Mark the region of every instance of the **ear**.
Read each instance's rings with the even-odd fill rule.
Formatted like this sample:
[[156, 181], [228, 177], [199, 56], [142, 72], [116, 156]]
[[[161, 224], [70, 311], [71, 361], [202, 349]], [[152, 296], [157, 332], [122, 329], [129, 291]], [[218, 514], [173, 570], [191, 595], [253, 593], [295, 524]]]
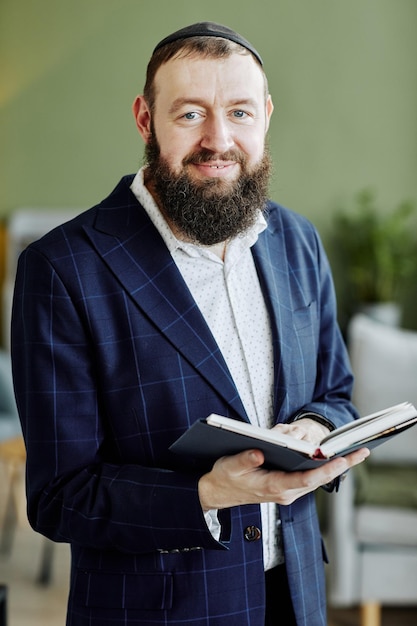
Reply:
[[274, 108], [274, 106], [272, 100], [271, 95], [268, 95], [267, 101], [266, 104], [266, 127], [265, 131], [266, 133], [269, 127], [270, 119], [272, 115]]
[[138, 130], [143, 139], [145, 143], [148, 143], [151, 133], [151, 114], [148, 106], [145, 100], [144, 96], [137, 96], [134, 101], [132, 106], [132, 110]]

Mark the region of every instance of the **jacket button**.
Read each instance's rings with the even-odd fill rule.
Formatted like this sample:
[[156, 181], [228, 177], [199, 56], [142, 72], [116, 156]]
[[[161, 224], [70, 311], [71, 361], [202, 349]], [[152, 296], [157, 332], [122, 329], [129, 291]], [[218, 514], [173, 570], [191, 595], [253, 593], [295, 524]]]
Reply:
[[244, 539], [250, 542], [258, 541], [261, 537], [261, 530], [257, 527], [253, 525], [246, 527], [245, 531], [244, 532]]

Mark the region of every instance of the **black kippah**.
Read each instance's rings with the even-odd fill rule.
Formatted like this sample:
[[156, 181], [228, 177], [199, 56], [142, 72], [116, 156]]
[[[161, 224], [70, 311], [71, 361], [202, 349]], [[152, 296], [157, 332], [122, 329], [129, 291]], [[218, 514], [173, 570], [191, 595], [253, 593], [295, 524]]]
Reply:
[[225, 26], [212, 22], [200, 22], [181, 29], [169, 35], [159, 42], [155, 48], [154, 52], [166, 45], [182, 39], [201, 36], [217, 37], [221, 38], [228, 39], [242, 46], [248, 50], [254, 55], [261, 65], [264, 65], [261, 57], [254, 47], [244, 38], [241, 35]]

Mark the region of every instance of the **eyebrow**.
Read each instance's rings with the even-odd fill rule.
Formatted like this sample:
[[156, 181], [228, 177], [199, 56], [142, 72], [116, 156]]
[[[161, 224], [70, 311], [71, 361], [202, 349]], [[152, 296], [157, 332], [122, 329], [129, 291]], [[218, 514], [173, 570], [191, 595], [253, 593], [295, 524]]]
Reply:
[[[201, 98], [195, 98], [184, 97], [175, 99], [169, 109], [169, 114], [174, 114], [180, 110], [184, 106], [190, 106], [195, 105], [205, 107], [207, 102]], [[255, 109], [259, 108], [258, 107], [256, 100], [252, 98], [245, 98], [241, 99], [239, 98], [231, 101], [227, 106], [249, 106]]]

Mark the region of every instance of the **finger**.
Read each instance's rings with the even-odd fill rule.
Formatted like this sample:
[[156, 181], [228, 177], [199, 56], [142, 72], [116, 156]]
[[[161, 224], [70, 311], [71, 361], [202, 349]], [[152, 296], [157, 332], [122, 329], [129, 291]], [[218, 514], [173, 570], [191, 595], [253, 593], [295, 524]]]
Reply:
[[301, 484], [298, 486], [303, 493], [307, 493], [316, 489], [321, 486], [331, 482], [336, 478], [348, 471], [352, 467], [362, 462], [368, 457], [370, 452], [367, 448], [363, 448], [343, 457], [339, 457], [315, 469], [304, 472], [300, 472], [299, 476], [294, 475], [294, 488], [296, 488], [297, 479], [301, 479]]
[[368, 458], [370, 454], [370, 450], [368, 448], [364, 447], [357, 450], [344, 457], [344, 458], [348, 463], [350, 468], [362, 462], [367, 458]]
[[289, 434], [296, 439], [300, 440], [304, 439], [307, 433], [306, 429], [303, 425], [299, 425], [295, 424], [290, 427], [288, 434]]
[[347, 471], [354, 466], [359, 464], [365, 460], [369, 456], [370, 452], [368, 448], [362, 448], [344, 457], [339, 457], [322, 466], [322, 468], [327, 474], [326, 482], [329, 482]]

